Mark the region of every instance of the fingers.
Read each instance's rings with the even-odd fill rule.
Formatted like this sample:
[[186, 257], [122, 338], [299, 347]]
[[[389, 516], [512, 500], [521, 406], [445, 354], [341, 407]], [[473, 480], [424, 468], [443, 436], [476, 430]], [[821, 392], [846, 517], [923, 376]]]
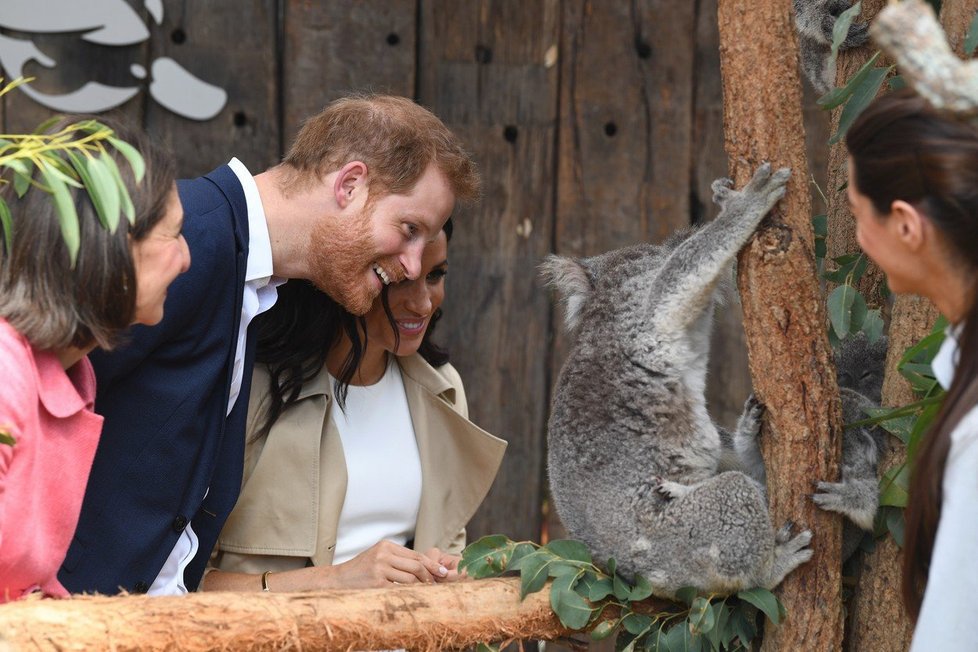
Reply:
[[390, 569], [384, 574], [389, 581], [401, 583], [430, 583], [444, 578], [449, 574], [449, 570], [436, 558], [432, 558], [396, 544], [391, 544], [387, 549], [379, 555], [378, 559]]

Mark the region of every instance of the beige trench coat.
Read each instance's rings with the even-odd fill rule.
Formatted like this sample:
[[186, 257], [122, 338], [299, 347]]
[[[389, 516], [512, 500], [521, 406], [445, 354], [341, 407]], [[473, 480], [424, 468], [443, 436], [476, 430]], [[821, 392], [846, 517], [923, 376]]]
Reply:
[[[211, 559], [211, 568], [242, 573], [278, 572], [314, 565], [329, 565], [332, 561], [339, 517], [345, 496], [347, 478], [341, 439], [330, 415], [329, 375], [324, 371], [303, 387], [298, 399], [274, 424], [267, 438], [251, 441], [267, 409], [269, 376], [263, 365], [256, 365], [251, 392], [242, 492], [222, 532]], [[487, 433], [467, 420], [467, 405], [461, 381], [451, 364], [435, 369], [416, 354], [398, 359], [408, 404], [417, 439], [422, 472], [422, 491], [414, 542], [414, 550], [423, 551], [435, 547], [457, 554], [465, 545], [465, 526], [487, 494], [502, 460], [507, 443]]]

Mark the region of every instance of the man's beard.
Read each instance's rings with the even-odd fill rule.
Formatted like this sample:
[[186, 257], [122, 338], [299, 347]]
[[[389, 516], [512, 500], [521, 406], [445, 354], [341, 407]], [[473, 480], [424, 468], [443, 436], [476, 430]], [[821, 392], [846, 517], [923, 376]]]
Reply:
[[370, 212], [365, 208], [360, 214], [341, 226], [325, 219], [318, 223], [311, 234], [309, 252], [311, 269], [311, 282], [335, 300], [349, 312], [355, 315], [362, 315], [369, 311], [376, 295], [374, 287], [368, 282], [365, 274], [374, 264], [372, 240], [369, 228]]

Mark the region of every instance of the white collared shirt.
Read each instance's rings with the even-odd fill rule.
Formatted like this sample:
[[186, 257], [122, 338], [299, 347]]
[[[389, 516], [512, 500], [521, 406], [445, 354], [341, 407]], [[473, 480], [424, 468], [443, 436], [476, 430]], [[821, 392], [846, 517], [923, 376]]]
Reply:
[[[255, 316], [271, 308], [277, 299], [277, 287], [288, 280], [273, 276], [272, 254], [265, 213], [254, 177], [237, 158], [232, 158], [228, 165], [238, 178], [244, 192], [248, 217], [249, 235], [247, 262], [240, 321], [237, 336], [230, 391], [226, 414], [230, 415], [241, 389], [248, 326]], [[199, 541], [189, 523], [177, 541], [159, 574], [148, 591], [152, 595], [180, 595], [188, 592], [184, 579], [184, 570], [199, 551]]]
[[[941, 513], [935, 538], [926, 588], [911, 647], [912, 652], [939, 650], [943, 652], [963, 652], [975, 649], [973, 629], [973, 599], [978, 590], [978, 559], [973, 552], [978, 536], [978, 424], [978, 408], [973, 408], [959, 422], [951, 434], [950, 448], [943, 473]], [[960, 332], [960, 327], [948, 327], [946, 340], [932, 362], [934, 375], [943, 387], [949, 388], [954, 377], [960, 351], [956, 337]]]

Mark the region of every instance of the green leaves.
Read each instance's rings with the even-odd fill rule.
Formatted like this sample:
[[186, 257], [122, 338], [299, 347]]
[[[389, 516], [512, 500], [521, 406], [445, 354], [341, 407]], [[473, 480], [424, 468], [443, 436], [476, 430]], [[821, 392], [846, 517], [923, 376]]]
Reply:
[[965, 56], [971, 57], [978, 46], [978, 13], [976, 13], [972, 20], [966, 33], [963, 48]]
[[737, 597], [751, 604], [764, 613], [771, 622], [776, 625], [779, 624], [785, 615], [785, 609], [781, 603], [774, 594], [765, 589], [759, 588], [755, 588], [749, 590], [738, 592]]
[[[784, 608], [770, 592], [763, 589], [753, 589], [734, 596], [723, 597], [702, 595], [695, 587], [684, 587], [676, 592], [677, 602], [655, 613], [635, 609], [635, 604], [647, 600], [655, 589], [646, 577], [627, 578], [619, 574], [614, 560], [609, 558], [605, 571], [595, 566], [586, 545], [574, 540], [554, 540], [543, 546], [530, 542], [515, 542], [502, 535], [492, 535], [480, 539], [463, 550], [460, 567], [474, 577], [491, 577], [514, 571], [519, 572], [521, 600], [531, 593], [540, 591], [550, 579], [549, 598], [551, 608], [562, 624], [569, 629], [580, 631], [590, 629], [592, 640], [606, 639], [617, 633], [615, 649], [621, 651], [648, 650], [670, 652], [747, 650], [757, 631], [753, 624], [759, 608], [778, 622], [784, 618]], [[601, 617], [607, 607], [617, 609], [618, 617]], [[481, 650], [495, 649], [485, 645]]]
[[[125, 215], [131, 224], [135, 219], [135, 209], [119, 168], [109, 151], [114, 148], [128, 163], [138, 184], [145, 176], [145, 163], [141, 154], [129, 144], [115, 136], [112, 130], [94, 119], [73, 123], [54, 133], [50, 131], [63, 117], [56, 116], [41, 124], [30, 134], [8, 134], [0, 138], [0, 183], [12, 183], [17, 196], [22, 197], [33, 188], [50, 194], [56, 210], [62, 235], [67, 247], [72, 266], [74, 266], [80, 245], [80, 231], [79, 218], [72, 188], [83, 190], [91, 200], [100, 223], [114, 233], [120, 221], [120, 215]], [[0, 224], [3, 230], [5, 245], [9, 248], [18, 217], [4, 201], [0, 199]], [[1, 96], [25, 80], [18, 80], [0, 90]]]
[[16, 446], [16, 441], [12, 434], [5, 428], [0, 427], [0, 444], [12, 446]]
[[830, 54], [827, 65], [834, 69], [839, 49], [847, 36], [852, 22], [857, 15], [861, 12], [861, 0], [841, 14], [840, 14], [833, 27], [833, 33]]

